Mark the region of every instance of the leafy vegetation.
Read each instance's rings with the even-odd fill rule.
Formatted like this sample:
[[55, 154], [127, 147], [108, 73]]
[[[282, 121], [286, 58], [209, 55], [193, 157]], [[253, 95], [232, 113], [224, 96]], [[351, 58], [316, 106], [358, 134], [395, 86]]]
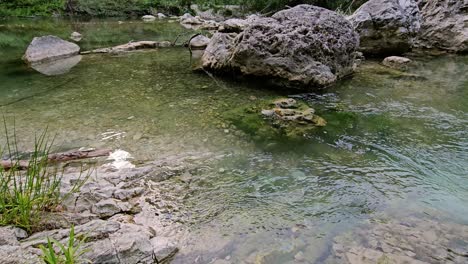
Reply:
[[[75, 236], [74, 226], [72, 226], [70, 230], [69, 237], [67, 245], [65, 245], [56, 240], [52, 238], [47, 238], [47, 247], [41, 245], [40, 248], [42, 252], [42, 260], [47, 264], [72, 264], [84, 262], [80, 257], [87, 251], [82, 248], [86, 238], [82, 237], [77, 240]], [[54, 246], [58, 247], [60, 253], [56, 253]]]
[[40, 15], [44, 16], [64, 12], [81, 15], [100, 16], [116, 16], [137, 15], [146, 14], [152, 11], [162, 12], [168, 14], [179, 15], [186, 12], [191, 12], [190, 7], [191, 4], [197, 4], [203, 9], [212, 8], [216, 8], [223, 5], [240, 5], [245, 11], [266, 13], [282, 9], [286, 6], [293, 6], [299, 4], [311, 4], [345, 12], [353, 10], [367, 0], [48, 0], [5, 0], [0, 3], [0, 16], [27, 16]]
[[[21, 170], [24, 157], [18, 150], [15, 132], [10, 137], [5, 122], [4, 123], [6, 138], [6, 146], [3, 152], [0, 148], [0, 156], [6, 155], [13, 165], [11, 169], [5, 169], [0, 165], [0, 225], [11, 225], [23, 228], [28, 231], [32, 231], [34, 227], [40, 220], [42, 213], [55, 209], [61, 202], [66, 197], [60, 196], [61, 178], [56, 167], [52, 167], [48, 166], [48, 155], [54, 141], [48, 139], [46, 130], [36, 138], [33, 152], [27, 156], [28, 160], [25, 170]], [[84, 181], [77, 181], [73, 187], [69, 194], [78, 191]]]
[[62, 12], [65, 4], [65, 0], [2, 0], [0, 3], [0, 16], [32, 16], [37, 15], [42, 16], [53, 15], [51, 14]]

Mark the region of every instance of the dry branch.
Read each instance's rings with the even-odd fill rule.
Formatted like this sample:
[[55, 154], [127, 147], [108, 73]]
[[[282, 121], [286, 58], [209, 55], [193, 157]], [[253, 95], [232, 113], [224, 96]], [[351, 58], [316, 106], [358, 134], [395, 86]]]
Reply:
[[[85, 151], [75, 150], [61, 153], [49, 154], [48, 157], [48, 162], [52, 163], [53, 162], [61, 162], [73, 160], [93, 158], [98, 157], [107, 156], [113, 151], [109, 149], [100, 149], [98, 150]], [[8, 170], [14, 167], [21, 170], [28, 169], [30, 162], [29, 160], [13, 160], [0, 160], [0, 165], [4, 170]]]

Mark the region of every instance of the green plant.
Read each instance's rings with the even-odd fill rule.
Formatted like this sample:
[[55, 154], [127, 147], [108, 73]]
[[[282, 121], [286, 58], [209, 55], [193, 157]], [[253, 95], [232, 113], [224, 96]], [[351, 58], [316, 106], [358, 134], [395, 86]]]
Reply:
[[[69, 237], [67, 245], [65, 245], [56, 240], [52, 238], [47, 238], [47, 247], [40, 245], [40, 248], [43, 254], [41, 257], [43, 261], [47, 264], [72, 264], [86, 262], [81, 259], [82, 255], [88, 251], [82, 248], [84, 243], [87, 237], [83, 237], [77, 240], [75, 236], [74, 225], [70, 229]], [[56, 253], [54, 245], [59, 248], [59, 253]]]
[[76, 182], [65, 196], [60, 196], [60, 189], [62, 178], [58, 172], [57, 166], [50, 167], [48, 158], [53, 142], [47, 136], [47, 129], [42, 132], [39, 136], [35, 138], [34, 151], [28, 155], [21, 155], [18, 149], [15, 129], [13, 129], [13, 135], [9, 135], [5, 119], [4, 124], [6, 145], [3, 152], [0, 148], [0, 156], [7, 155], [9, 158], [7, 162], [10, 168], [5, 168], [0, 165], [0, 225], [12, 225], [23, 228], [30, 232], [39, 221], [43, 213], [49, 211], [54, 210], [66, 196], [78, 191], [81, 186], [87, 178], [81, 179]]
[[47, 165], [48, 159], [48, 154], [51, 146], [46, 139], [46, 130], [40, 136], [35, 138], [35, 143], [34, 150], [30, 156], [26, 167], [26, 171], [21, 171], [20, 167], [24, 166], [22, 163], [17, 146], [16, 133], [14, 132], [12, 141], [5, 123], [6, 141], [6, 150], [12, 166], [9, 170], [0, 167], [0, 225], [13, 225], [24, 228], [30, 231], [32, 226], [32, 222], [39, 217], [39, 212], [48, 210], [59, 203], [60, 179], [55, 169], [51, 171]]

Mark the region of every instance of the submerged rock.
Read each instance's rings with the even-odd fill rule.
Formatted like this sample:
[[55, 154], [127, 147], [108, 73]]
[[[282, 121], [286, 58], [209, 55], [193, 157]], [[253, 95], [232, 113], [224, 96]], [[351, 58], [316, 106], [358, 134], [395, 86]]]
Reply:
[[360, 39], [360, 50], [366, 54], [372, 55], [401, 54], [409, 50], [412, 46], [413, 40], [420, 28], [420, 14], [418, 6], [414, 0], [370, 0], [359, 8], [349, 19], [353, 23], [355, 30], [359, 33]]
[[63, 40], [55, 36], [49, 35], [50, 36], [35, 37], [29, 45], [23, 58], [26, 62], [30, 64], [34, 64], [61, 59], [73, 56], [78, 55], [80, 50], [80, 47], [74, 43]]
[[382, 63], [384, 65], [391, 68], [401, 70], [405, 70], [409, 67], [407, 66], [412, 62], [410, 59], [403, 57], [395, 56], [391, 56], [386, 58], [385, 58]]
[[[255, 105], [247, 108], [243, 107], [233, 109], [226, 113], [226, 119], [232, 122], [232, 125], [246, 134], [251, 136], [255, 142], [263, 145], [268, 148], [274, 147], [291, 147], [290, 144], [301, 144], [310, 135], [321, 132], [321, 127], [326, 126], [327, 122], [323, 118], [316, 114], [314, 109], [309, 107], [306, 103], [287, 98], [266, 102], [256, 102]], [[280, 142], [289, 142], [285, 146]]]
[[416, 47], [420, 48], [435, 49], [440, 49], [452, 52], [468, 52], [468, 0], [432, 0], [430, 1], [421, 1], [422, 11], [422, 19], [421, 30], [415, 43]]
[[[316, 115], [315, 114], [315, 110], [312, 108], [303, 107], [302, 109], [299, 108], [296, 100], [292, 99], [279, 99], [274, 102], [275, 108], [267, 110], [262, 110], [261, 112], [263, 116], [273, 120], [274, 121], [282, 121], [287, 122], [282, 125], [288, 122], [293, 122], [304, 125], [311, 124], [317, 126], [326, 126], [326, 121], [322, 118]], [[295, 107], [297, 109], [291, 109]]]
[[76, 42], [78, 42], [82, 40], [82, 34], [81, 34], [78, 32], [73, 32], [72, 34], [71, 32], [70, 39]]
[[354, 56], [358, 46], [358, 37], [350, 23], [342, 16], [332, 11], [309, 5], [300, 5], [293, 8], [278, 12], [271, 17], [256, 17], [249, 20], [249, 24], [244, 31], [239, 34], [233, 33], [215, 33], [203, 57], [203, 67], [216, 72], [226, 72], [230, 74], [233, 70], [247, 76], [256, 76], [269, 78], [284, 86], [309, 88], [326, 86], [353, 72]]
[[457, 264], [466, 263], [468, 259], [465, 252], [466, 248], [466, 239], [468, 239], [468, 234], [466, 226], [455, 223], [442, 222], [422, 217], [415, 218], [410, 217], [399, 219], [387, 219], [362, 227], [356, 228], [351, 232], [340, 235], [334, 238], [331, 255], [326, 263], [358, 264], [393, 263], [401, 264], [406, 263], [422, 264], [431, 263], [453, 263]]

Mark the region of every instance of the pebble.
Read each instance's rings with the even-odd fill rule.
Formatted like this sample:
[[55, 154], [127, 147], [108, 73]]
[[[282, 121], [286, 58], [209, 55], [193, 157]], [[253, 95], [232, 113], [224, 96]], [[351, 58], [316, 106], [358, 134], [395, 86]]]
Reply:
[[305, 257], [302, 251], [299, 251], [294, 257], [295, 260], [299, 262], [301, 262], [305, 261]]

